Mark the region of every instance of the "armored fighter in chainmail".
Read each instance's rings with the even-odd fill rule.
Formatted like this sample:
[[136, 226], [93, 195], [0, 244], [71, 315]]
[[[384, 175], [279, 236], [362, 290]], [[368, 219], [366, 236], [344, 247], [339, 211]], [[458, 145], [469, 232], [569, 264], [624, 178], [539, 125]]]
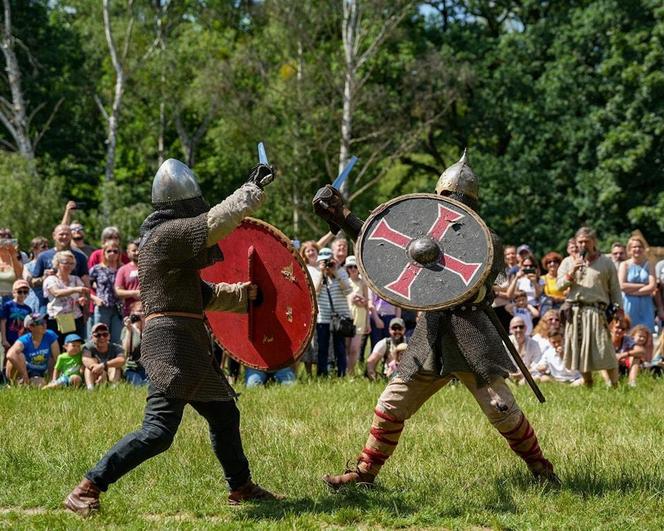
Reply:
[[[397, 376], [390, 381], [378, 400], [367, 442], [359, 455], [355, 467], [339, 475], [326, 475], [323, 479], [333, 490], [352, 483], [372, 484], [380, 469], [396, 448], [406, 421], [436, 392], [442, 388], [454, 377], [461, 381], [472, 394], [491, 423], [506, 440], [514, 452], [521, 457], [536, 478], [557, 485], [559, 481], [550, 462], [543, 455], [536, 435], [525, 415], [520, 409], [505, 381], [508, 373], [515, 370], [496, 328], [489, 317], [493, 283], [502, 266], [502, 252], [499, 239], [492, 233], [494, 261], [487, 279], [471, 297], [446, 310], [426, 312], [420, 319], [399, 367]], [[470, 168], [465, 151], [463, 157], [442, 174], [436, 186], [436, 194], [459, 201], [476, 212], [479, 193], [478, 178]], [[341, 228], [356, 240], [364, 223], [347, 209], [339, 192], [328, 185], [318, 191], [313, 201], [315, 212], [328, 222], [333, 232]]]
[[147, 371], [150, 383], [142, 428], [117, 442], [64, 501], [68, 510], [84, 515], [99, 508], [99, 495], [111, 484], [146, 460], [168, 449], [178, 429], [185, 405], [189, 404], [208, 421], [213, 450], [221, 464], [230, 489], [229, 504], [238, 504], [245, 500], [276, 499], [273, 495], [252, 482], [248, 462], [243, 452], [239, 428], [240, 416], [235, 401], [236, 395], [210, 353], [210, 343], [203, 320], [203, 310], [246, 312], [248, 300], [256, 298], [256, 287], [248, 283], [228, 284], [211, 284], [201, 280], [198, 271], [223, 258], [216, 243], [235, 228], [243, 219], [260, 205], [264, 196], [263, 187], [273, 180], [273, 168], [261, 163], [251, 171], [247, 182], [222, 202], [210, 208], [204, 199], [193, 171], [177, 160], [168, 159], [159, 169], [153, 181], [152, 194], [153, 211], [142, 224], [138, 267], [141, 286], [141, 298], [146, 319], [141, 348], [141, 360]]

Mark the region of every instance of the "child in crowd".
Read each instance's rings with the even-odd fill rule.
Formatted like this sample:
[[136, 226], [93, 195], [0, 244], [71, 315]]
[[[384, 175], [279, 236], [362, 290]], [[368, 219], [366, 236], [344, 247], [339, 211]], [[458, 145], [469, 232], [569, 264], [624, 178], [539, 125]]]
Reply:
[[628, 379], [628, 385], [631, 387], [636, 387], [636, 380], [642, 364], [649, 361], [648, 349], [648, 345], [651, 341], [651, 334], [649, 329], [644, 325], [637, 325], [631, 329], [630, 334], [634, 344], [630, 350], [617, 354], [618, 363], [623, 363], [629, 368]]
[[0, 328], [4, 350], [8, 351], [18, 338], [25, 333], [24, 322], [25, 317], [32, 313], [32, 309], [25, 302], [30, 290], [28, 282], [20, 278], [13, 283], [12, 292], [13, 298], [3, 304], [0, 313]]
[[526, 292], [522, 290], [517, 290], [514, 298], [514, 302], [506, 305], [506, 310], [515, 317], [519, 317], [522, 318], [526, 326], [526, 336], [530, 338], [533, 328], [533, 320], [539, 318], [540, 315], [538, 310], [533, 305], [529, 304]]
[[78, 335], [74, 333], [67, 335], [64, 340], [64, 346], [65, 352], [59, 355], [56, 362], [52, 381], [42, 389], [50, 389], [69, 386], [78, 387], [82, 384], [82, 349], [83, 339]]
[[568, 383], [572, 386], [579, 386], [583, 384], [583, 379], [580, 372], [567, 369], [564, 364], [563, 357], [563, 337], [560, 331], [556, 330], [552, 330], [548, 336], [549, 346], [545, 349], [541, 359], [536, 366], [535, 380], [544, 382], [551, 381]]

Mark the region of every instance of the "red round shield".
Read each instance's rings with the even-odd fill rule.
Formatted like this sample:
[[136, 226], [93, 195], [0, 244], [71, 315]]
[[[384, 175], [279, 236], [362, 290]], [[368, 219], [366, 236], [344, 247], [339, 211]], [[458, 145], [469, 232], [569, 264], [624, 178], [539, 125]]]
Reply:
[[237, 228], [218, 243], [225, 259], [201, 271], [201, 277], [208, 282], [217, 283], [223, 282], [230, 283], [250, 281], [258, 286], [258, 298], [250, 304], [248, 313], [241, 314], [215, 311], [206, 312], [206, 318], [217, 341], [232, 358], [247, 366], [261, 370], [272, 371], [292, 365], [302, 354], [310, 342], [314, 329], [317, 310], [314, 288], [305, 265], [287, 237], [277, 229], [269, 224], [255, 218], [245, 218]]

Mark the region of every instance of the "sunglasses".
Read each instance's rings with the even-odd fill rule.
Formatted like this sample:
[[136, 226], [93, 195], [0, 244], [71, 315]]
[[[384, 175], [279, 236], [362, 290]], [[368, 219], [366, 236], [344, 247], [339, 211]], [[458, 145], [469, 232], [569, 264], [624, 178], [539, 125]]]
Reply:
[[353, 265], [350, 265], [346, 266], [346, 269], [357, 269], [357, 266]]
[[404, 329], [402, 327], [398, 326], [394, 326], [390, 328], [391, 330], [396, 331], [403, 331]]
[[110, 334], [107, 332], [100, 332], [96, 333], [93, 333], [93, 337], [99, 338], [100, 337], [108, 337]]
[[117, 254], [120, 252], [117, 250], [110, 249], [105, 251], [108, 254]]
[[84, 239], [84, 237], [82, 236], [76, 236], [71, 238], [76, 241], [80, 241]]
[[17, 292], [15, 293], [25, 295], [29, 294], [29, 289], [20, 289], [15, 291]]
[[515, 325], [510, 328], [513, 330], [525, 329], [525, 325]]

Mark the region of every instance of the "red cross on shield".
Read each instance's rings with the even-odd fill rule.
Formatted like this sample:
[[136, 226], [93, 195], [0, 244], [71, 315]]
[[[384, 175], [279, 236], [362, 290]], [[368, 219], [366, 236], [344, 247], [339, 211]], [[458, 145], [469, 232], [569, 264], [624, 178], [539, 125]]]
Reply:
[[458, 201], [432, 194], [412, 194], [392, 200], [375, 211], [365, 223], [358, 242], [360, 264], [368, 282], [381, 297], [398, 306], [419, 310], [432, 309], [444, 309], [462, 301], [478, 288], [488, 275], [493, 257], [493, 246], [489, 230], [476, 213]]

